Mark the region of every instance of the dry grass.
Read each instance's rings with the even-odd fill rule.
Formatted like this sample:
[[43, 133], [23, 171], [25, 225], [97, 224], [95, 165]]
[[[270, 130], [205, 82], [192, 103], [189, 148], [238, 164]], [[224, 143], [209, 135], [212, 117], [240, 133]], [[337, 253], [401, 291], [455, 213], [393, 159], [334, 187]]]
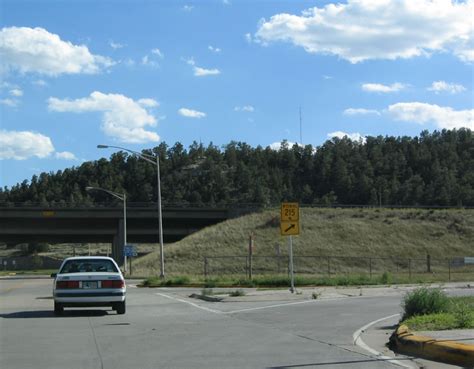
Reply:
[[[301, 226], [301, 235], [293, 238], [295, 258], [302, 255], [327, 256], [345, 256], [403, 258], [422, 259], [412, 265], [413, 273], [426, 267], [426, 255], [431, 254], [434, 270], [438, 267], [436, 259], [444, 259], [452, 257], [474, 256], [474, 211], [457, 209], [444, 210], [390, 209], [336, 209], [302, 208], [300, 212]], [[202, 230], [176, 243], [165, 246], [166, 271], [170, 274], [186, 274], [190, 275], [203, 274], [203, 257], [210, 256], [247, 255], [249, 235], [253, 233], [255, 261], [259, 260], [258, 256], [276, 256], [276, 248], [280, 247], [282, 258], [287, 256], [287, 238], [280, 236], [279, 225], [279, 209], [273, 209], [229, 220]], [[155, 275], [159, 273], [158, 253], [152, 253], [137, 260], [134, 264], [134, 273], [141, 275]], [[365, 261], [350, 258], [332, 260], [331, 267], [335, 273], [347, 273], [359, 269]], [[245, 258], [228, 260], [212, 260], [213, 268], [236, 272], [231, 268], [237, 268], [238, 272], [244, 269]], [[276, 264], [274, 259], [262, 260], [256, 268], [275, 270]], [[374, 273], [388, 268], [384, 260], [374, 260], [373, 265]], [[325, 273], [327, 268], [325, 259], [320, 259], [311, 267]], [[299, 266], [302, 273], [305, 266], [302, 260]], [[400, 268], [408, 267], [400, 261]], [[396, 265], [390, 260], [391, 268]], [[368, 270], [367, 261], [364, 267]]]

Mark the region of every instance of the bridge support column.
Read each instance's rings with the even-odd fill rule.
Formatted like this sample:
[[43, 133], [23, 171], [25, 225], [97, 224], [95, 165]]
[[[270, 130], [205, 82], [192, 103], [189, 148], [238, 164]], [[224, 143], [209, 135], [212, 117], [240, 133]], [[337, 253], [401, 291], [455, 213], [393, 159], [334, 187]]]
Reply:
[[124, 249], [124, 223], [122, 218], [118, 222], [118, 226], [117, 231], [113, 238], [112, 249], [112, 258], [116, 261], [119, 266], [122, 266], [124, 261], [124, 255], [123, 257]]

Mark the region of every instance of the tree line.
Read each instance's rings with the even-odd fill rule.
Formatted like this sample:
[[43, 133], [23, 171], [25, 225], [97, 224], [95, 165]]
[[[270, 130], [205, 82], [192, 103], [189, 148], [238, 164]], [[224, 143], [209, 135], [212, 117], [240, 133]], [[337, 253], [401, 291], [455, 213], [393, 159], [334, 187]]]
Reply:
[[[186, 149], [179, 141], [170, 147], [165, 142], [142, 153], [153, 155], [159, 154], [163, 206], [179, 205], [198, 206], [221, 206], [251, 204], [266, 206], [276, 205], [283, 201], [297, 201], [303, 204], [338, 205], [474, 206], [474, 143], [472, 130], [467, 129], [428, 132], [424, 131], [417, 137], [398, 137], [386, 136], [368, 137], [357, 142], [347, 138], [334, 138], [317, 147], [296, 145], [291, 146], [284, 140], [279, 150], [261, 146], [253, 147], [243, 142], [232, 142], [219, 148], [212, 143], [206, 146], [195, 142]], [[82, 206], [97, 203], [112, 203], [114, 199], [102, 192], [86, 192], [84, 187], [93, 186], [127, 194], [128, 201], [148, 203], [157, 201], [157, 178], [156, 167], [132, 154], [118, 152], [111, 155], [109, 160], [104, 158], [60, 171], [41, 174], [9, 188], [0, 189], [0, 203], [40, 204], [54, 206]]]

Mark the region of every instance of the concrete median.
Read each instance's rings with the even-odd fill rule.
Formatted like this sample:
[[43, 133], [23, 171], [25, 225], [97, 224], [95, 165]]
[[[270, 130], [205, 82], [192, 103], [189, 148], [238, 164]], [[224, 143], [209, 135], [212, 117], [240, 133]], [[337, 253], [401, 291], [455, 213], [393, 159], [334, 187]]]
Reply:
[[406, 325], [400, 325], [390, 338], [389, 347], [394, 351], [400, 353], [446, 363], [461, 366], [466, 368], [470, 368], [474, 367], [474, 345], [461, 343], [456, 341], [448, 340], [437, 340], [430, 337], [418, 335], [411, 332]]

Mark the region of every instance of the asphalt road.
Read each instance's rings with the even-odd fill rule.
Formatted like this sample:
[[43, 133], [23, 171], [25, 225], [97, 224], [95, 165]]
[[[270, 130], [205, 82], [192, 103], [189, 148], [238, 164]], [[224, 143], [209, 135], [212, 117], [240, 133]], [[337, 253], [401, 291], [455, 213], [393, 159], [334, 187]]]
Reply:
[[277, 296], [269, 295], [264, 298], [247, 298], [233, 301], [212, 303], [188, 298], [192, 290], [174, 289], [142, 289], [129, 286], [127, 293], [127, 315], [117, 315], [108, 308], [70, 309], [62, 317], [55, 317], [52, 312], [51, 288], [52, 279], [0, 279], [0, 369], [56, 369], [135, 368], [139, 369], [182, 368], [395, 368], [394, 364], [379, 359], [353, 344], [353, 333], [368, 322], [400, 312], [400, 293], [380, 297], [358, 296], [308, 300], [297, 299], [295, 295], [281, 293]]

